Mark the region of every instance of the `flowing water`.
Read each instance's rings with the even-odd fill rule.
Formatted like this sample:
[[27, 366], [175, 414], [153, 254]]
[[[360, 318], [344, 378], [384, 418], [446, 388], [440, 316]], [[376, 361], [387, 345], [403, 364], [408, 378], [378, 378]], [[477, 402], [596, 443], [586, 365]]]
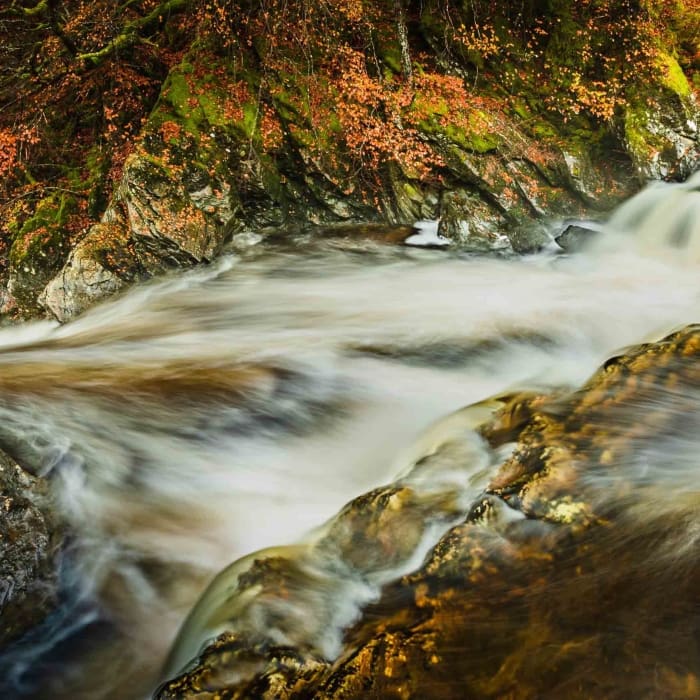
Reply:
[[[526, 258], [505, 259], [343, 240], [310, 241], [294, 249], [258, 246], [225, 255], [214, 265], [141, 286], [61, 327], [48, 322], [0, 331], [0, 444], [29, 470], [49, 477], [56, 504], [71, 532], [62, 565], [63, 605], [47, 624], [0, 659], [5, 697], [141, 698], [153, 690], [181, 622], [213, 576], [237, 558], [257, 549], [299, 543], [350, 499], [405, 472], [450, 422], [423, 434], [432, 424], [459, 408], [517, 388], [578, 386], [601, 362], [628, 344], [655, 339], [679, 326], [700, 320], [700, 181], [653, 187], [623, 207], [585, 251], [567, 257], [549, 252]], [[466, 499], [479, 492], [487, 464], [475, 457], [468, 467]], [[413, 566], [440, 531], [426, 535], [397, 570]], [[335, 599], [363, 600], [373, 593], [334, 588]], [[329, 617], [341, 628], [356, 612], [336, 611]], [[203, 640], [196, 636], [185, 644], [188, 654]], [[331, 655], [334, 640], [320, 644]]]

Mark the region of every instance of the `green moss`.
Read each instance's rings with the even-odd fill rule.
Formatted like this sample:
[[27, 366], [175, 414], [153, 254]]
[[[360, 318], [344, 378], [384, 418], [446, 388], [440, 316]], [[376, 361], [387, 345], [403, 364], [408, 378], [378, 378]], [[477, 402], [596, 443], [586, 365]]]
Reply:
[[488, 115], [478, 110], [471, 112], [467, 120], [467, 125], [454, 123], [450, 118], [451, 111], [446, 101], [440, 101], [429, 106], [420, 102], [420, 97], [416, 97], [416, 107], [424, 114], [429, 111], [428, 115], [419, 122], [418, 127], [424, 134], [444, 138], [466, 150], [478, 153], [486, 153], [497, 149], [501, 141], [497, 135], [489, 131], [486, 126], [489, 122]]
[[275, 91], [273, 99], [275, 108], [280, 117], [287, 122], [295, 122], [300, 115], [297, 107], [292, 98], [292, 94], [288, 89], [279, 88]]
[[528, 120], [532, 118], [532, 113], [528, 107], [525, 101], [521, 99], [515, 99], [512, 104], [511, 108], [514, 113], [523, 120]]
[[343, 130], [342, 124], [341, 124], [340, 120], [336, 114], [331, 114], [329, 121], [328, 126], [329, 131], [335, 134], [341, 134]]
[[157, 180], [168, 181], [176, 177], [175, 168], [171, 167], [163, 158], [159, 156], [142, 149], [139, 152], [139, 161], [149, 165], [153, 168], [152, 172], [145, 172], [142, 167], [138, 175], [151, 185], [155, 185]]
[[226, 122], [222, 105], [223, 101], [223, 96], [220, 91], [212, 87], [214, 78], [210, 76], [206, 76], [201, 82], [201, 87], [196, 97], [205, 119], [208, 126], [225, 126]]
[[[213, 127], [217, 133], [234, 141], [260, 141], [260, 105], [255, 97], [259, 92], [255, 83], [257, 76], [253, 70], [240, 72], [248, 84], [248, 98], [234, 102], [241, 113], [240, 118], [233, 118], [229, 112], [232, 102], [228, 82], [233, 80], [230, 75], [226, 78], [228, 68], [222, 64], [209, 66], [214, 69], [204, 73], [195, 69], [192, 63], [186, 60], [171, 71], [164, 85], [159, 103], [149, 119], [150, 132], [156, 132], [162, 124], [171, 121], [181, 126], [188, 136], [194, 138], [196, 143], [201, 144], [203, 135], [211, 133]], [[286, 103], [283, 94], [277, 98], [280, 104], [279, 111], [283, 112], [285, 104], [291, 109], [291, 99]], [[178, 146], [177, 138], [169, 138], [169, 145]], [[210, 141], [205, 148], [217, 150]]]
[[65, 193], [51, 195], [40, 201], [33, 215], [27, 219], [16, 229], [10, 251], [10, 262], [14, 267], [32, 266], [41, 258], [45, 258], [55, 252], [56, 248], [62, 244], [64, 235], [63, 228], [71, 212], [75, 209], [76, 203], [74, 197]]
[[625, 139], [633, 160], [640, 162], [647, 162], [663, 145], [659, 138], [648, 130], [647, 126], [649, 119], [648, 109], [642, 101], [632, 101], [625, 107], [624, 128]]
[[263, 186], [265, 190], [274, 201], [281, 201], [284, 197], [284, 189], [281, 176], [273, 160], [264, 155], [261, 159], [262, 170], [261, 174]]
[[260, 112], [259, 105], [248, 102], [242, 105], [243, 116], [243, 120], [241, 124], [246, 138], [250, 139], [254, 138], [258, 129]]
[[68, 248], [66, 237], [65, 225], [71, 213], [76, 209], [77, 203], [73, 195], [63, 192], [53, 194], [41, 200], [37, 205], [33, 215], [21, 222], [13, 222], [12, 228], [13, 236], [9, 257], [10, 267], [14, 282], [12, 291], [19, 310], [25, 314], [33, 314], [39, 311], [37, 295], [46, 283], [58, 270], [64, 262]]
[[88, 191], [88, 215], [92, 218], [97, 220], [107, 206], [106, 178], [111, 162], [109, 155], [101, 146], [97, 145], [91, 148], [85, 160], [85, 171], [69, 176], [69, 182], [76, 191]]
[[402, 184], [403, 190], [405, 194], [410, 200], [419, 202], [423, 200], [423, 195], [421, 191], [415, 186], [409, 182], [403, 182]]
[[533, 124], [531, 128], [532, 133], [536, 138], [544, 140], [550, 140], [555, 139], [559, 135], [556, 129], [550, 124], [541, 120], [539, 120]]
[[685, 74], [675, 58], [669, 54], [665, 53], [660, 53], [658, 59], [660, 74], [660, 80], [663, 85], [681, 97], [689, 97], [692, 91], [691, 87]]
[[116, 223], [103, 222], [94, 226], [87, 237], [82, 242], [83, 250], [104, 268], [113, 272], [127, 281], [134, 281], [143, 271], [134, 250], [133, 243], [128, 229]]
[[179, 66], [171, 71], [164, 84], [161, 94], [161, 102], [151, 116], [151, 127], [156, 127], [171, 117], [192, 135], [197, 136], [209, 127], [223, 124], [224, 118], [221, 102], [223, 95], [215, 87], [218, 79], [211, 74], [206, 74], [195, 80], [194, 66], [187, 61], [183, 61]]
[[[172, 109], [177, 122], [188, 132], [193, 135], [198, 135], [204, 126], [205, 114], [198, 100], [194, 100], [186, 74], [191, 73], [191, 66], [185, 62], [169, 74], [162, 91], [162, 98]], [[162, 122], [164, 115], [162, 110], [156, 112], [156, 122]], [[156, 126], [152, 119], [151, 126]]]
[[448, 124], [443, 127], [443, 133], [454, 143], [467, 150], [483, 154], [494, 150], [500, 145], [500, 140], [496, 135], [483, 131], [468, 131], [452, 124]]
[[392, 73], [397, 75], [402, 73], [402, 61], [400, 49], [398, 44], [387, 44], [381, 47], [381, 59], [384, 64], [389, 70]]

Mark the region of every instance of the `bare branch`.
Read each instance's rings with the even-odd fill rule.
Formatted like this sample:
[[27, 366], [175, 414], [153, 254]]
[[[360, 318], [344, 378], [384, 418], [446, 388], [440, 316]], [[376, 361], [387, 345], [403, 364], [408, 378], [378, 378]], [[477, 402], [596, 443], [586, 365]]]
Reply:
[[125, 25], [123, 31], [102, 48], [94, 52], [77, 54], [76, 58], [93, 67], [99, 65], [114, 52], [131, 46], [141, 41], [140, 33], [156, 23], [166, 16], [175, 14], [188, 8], [192, 0], [167, 0], [146, 15]]

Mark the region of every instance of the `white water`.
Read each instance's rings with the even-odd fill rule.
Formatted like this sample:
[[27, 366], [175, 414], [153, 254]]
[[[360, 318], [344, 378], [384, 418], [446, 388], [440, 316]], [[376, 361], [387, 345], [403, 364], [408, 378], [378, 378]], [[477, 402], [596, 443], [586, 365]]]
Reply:
[[[58, 505], [74, 533], [70, 594], [84, 602], [83, 614], [110, 620], [113, 643], [105, 646], [109, 665], [95, 648], [83, 659], [69, 658], [48, 686], [51, 697], [138, 697], [152, 687], [180, 622], [212, 576], [240, 556], [260, 548], [296, 543], [356, 495], [393, 479], [430, 447], [409, 448], [428, 425], [458, 408], [519, 387], [578, 385], [605, 359], [627, 345], [656, 338], [684, 324], [700, 320], [700, 277], [698, 273], [697, 182], [638, 197], [587, 252], [567, 258], [547, 255], [514, 261], [465, 257], [442, 251], [319, 243], [306, 251], [225, 257], [214, 266], [134, 289], [61, 328], [48, 323], [0, 331], [0, 441], [28, 467], [50, 476]], [[685, 212], [689, 235], [669, 234], [665, 221], [679, 229], [681, 208]], [[13, 658], [15, 677], [25, 667]], [[672, 216], [658, 213], [670, 201]], [[45, 668], [34, 658], [33, 673]]]

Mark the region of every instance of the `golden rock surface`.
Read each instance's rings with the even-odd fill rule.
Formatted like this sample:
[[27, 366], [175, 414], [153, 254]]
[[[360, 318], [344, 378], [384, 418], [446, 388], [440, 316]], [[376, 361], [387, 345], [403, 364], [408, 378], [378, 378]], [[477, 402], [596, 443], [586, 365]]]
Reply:
[[[492, 450], [514, 447], [483, 491], [443, 533], [416, 570], [383, 584], [379, 598], [363, 607], [360, 618], [345, 631], [341, 653], [331, 660], [304, 645], [291, 646], [237, 632], [222, 633], [187, 671], [161, 686], [157, 698], [233, 699], [496, 698], [700, 698], [700, 379], [700, 326], [690, 326], [656, 343], [640, 345], [607, 362], [581, 389], [569, 393], [521, 394], [503, 400], [502, 407], [478, 431]], [[325, 536], [352, 566], [363, 551], [370, 557], [392, 557], [398, 543], [418, 538], [418, 530], [407, 514], [425, 517], [430, 503], [399, 483], [351, 501]], [[434, 507], [454, 515], [458, 501], [442, 498]], [[259, 566], [259, 582], [265, 582], [265, 566]]]

